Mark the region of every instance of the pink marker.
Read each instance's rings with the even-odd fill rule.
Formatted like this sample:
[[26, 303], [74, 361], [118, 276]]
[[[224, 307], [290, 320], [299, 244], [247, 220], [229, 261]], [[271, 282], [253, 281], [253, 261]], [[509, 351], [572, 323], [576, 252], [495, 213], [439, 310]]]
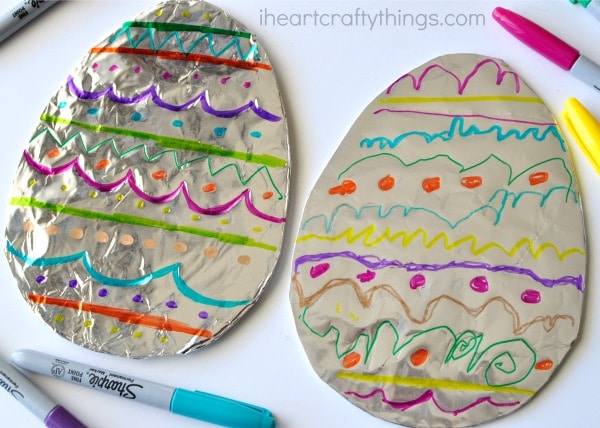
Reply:
[[575, 48], [563, 41], [535, 23], [509, 10], [499, 7], [494, 9], [492, 16], [497, 22], [516, 38], [560, 67], [568, 71], [576, 77], [600, 91], [600, 66], [588, 58], [583, 55]]

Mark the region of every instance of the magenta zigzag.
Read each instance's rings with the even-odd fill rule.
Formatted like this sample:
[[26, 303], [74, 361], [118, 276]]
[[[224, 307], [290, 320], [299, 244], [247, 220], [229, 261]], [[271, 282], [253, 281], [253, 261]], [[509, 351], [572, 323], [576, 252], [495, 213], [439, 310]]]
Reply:
[[245, 190], [232, 200], [224, 204], [206, 208], [200, 206], [193, 201], [189, 193], [187, 182], [183, 181], [177, 186], [175, 190], [167, 194], [159, 196], [154, 196], [146, 194], [137, 184], [131, 168], [127, 171], [124, 177], [112, 183], [100, 183], [96, 181], [89, 175], [85, 171], [79, 162], [79, 158], [75, 158], [71, 161], [63, 165], [55, 167], [49, 167], [36, 162], [27, 151], [24, 151], [24, 158], [31, 167], [38, 172], [45, 175], [50, 176], [63, 174], [73, 169], [83, 180], [88, 185], [101, 192], [113, 192], [119, 190], [126, 182], [135, 194], [142, 199], [148, 202], [156, 204], [161, 204], [169, 202], [173, 200], [182, 193], [190, 210], [197, 213], [205, 215], [220, 215], [231, 211], [243, 199], [249, 212], [255, 216], [264, 220], [275, 223], [281, 223], [285, 222], [285, 218], [272, 216], [262, 212], [257, 209], [252, 202], [250, 189]]

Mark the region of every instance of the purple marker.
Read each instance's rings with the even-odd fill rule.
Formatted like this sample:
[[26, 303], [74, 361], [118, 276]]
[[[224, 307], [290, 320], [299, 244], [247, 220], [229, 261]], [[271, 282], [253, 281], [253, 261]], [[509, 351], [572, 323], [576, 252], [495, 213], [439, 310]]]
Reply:
[[10, 365], [0, 360], [0, 389], [4, 390], [20, 402], [37, 417], [43, 421], [46, 427], [53, 428], [85, 428], [86, 426], [73, 416], [64, 408], [56, 403], [35, 386], [26, 376]]

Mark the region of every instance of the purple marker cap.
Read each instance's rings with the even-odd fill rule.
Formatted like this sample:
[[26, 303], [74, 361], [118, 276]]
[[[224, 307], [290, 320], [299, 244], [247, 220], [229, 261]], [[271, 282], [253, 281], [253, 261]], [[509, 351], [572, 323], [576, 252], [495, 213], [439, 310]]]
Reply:
[[47, 416], [44, 421], [46, 427], [51, 428], [86, 428], [86, 426], [64, 408], [59, 405], [52, 409]]

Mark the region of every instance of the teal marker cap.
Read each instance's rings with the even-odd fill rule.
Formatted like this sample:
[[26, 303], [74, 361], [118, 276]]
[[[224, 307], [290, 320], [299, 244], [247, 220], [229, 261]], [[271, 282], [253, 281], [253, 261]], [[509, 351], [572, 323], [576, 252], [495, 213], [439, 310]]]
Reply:
[[576, 4], [580, 4], [584, 7], [588, 7], [588, 6], [592, 0], [570, 0], [571, 3]]
[[270, 411], [264, 408], [200, 391], [190, 391], [182, 389], [176, 389], [171, 401], [171, 412], [215, 424], [233, 428], [274, 428], [277, 424]]

